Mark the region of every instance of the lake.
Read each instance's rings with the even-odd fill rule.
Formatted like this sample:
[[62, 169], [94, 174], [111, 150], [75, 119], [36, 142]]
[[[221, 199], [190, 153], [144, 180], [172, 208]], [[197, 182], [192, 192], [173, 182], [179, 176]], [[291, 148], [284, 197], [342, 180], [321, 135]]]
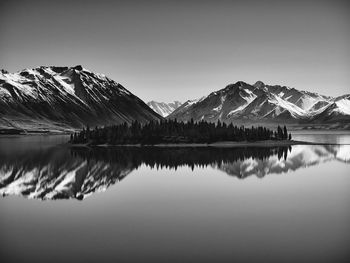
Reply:
[[346, 132], [321, 132], [299, 131], [292, 134], [294, 139], [329, 143], [329, 145], [299, 145], [288, 147], [212, 148], [208, 147], [192, 148], [145, 147], [69, 148], [63, 144], [68, 136], [0, 136], [0, 234], [0, 255], [3, 262], [216, 262], [348, 262], [350, 258], [349, 246], [350, 242], [350, 134]]

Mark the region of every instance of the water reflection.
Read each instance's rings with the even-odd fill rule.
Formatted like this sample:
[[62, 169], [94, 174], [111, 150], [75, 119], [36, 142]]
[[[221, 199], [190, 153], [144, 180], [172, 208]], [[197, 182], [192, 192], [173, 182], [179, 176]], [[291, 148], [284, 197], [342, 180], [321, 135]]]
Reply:
[[192, 169], [209, 167], [221, 170], [229, 175], [242, 179], [255, 175], [261, 178], [272, 173], [276, 174], [292, 172], [300, 168], [316, 165], [323, 162], [335, 160], [343, 162], [350, 162], [350, 145], [344, 145], [298, 145], [291, 147], [275, 147], [215, 148], [205, 147], [201, 148], [121, 147], [105, 148], [101, 147], [95, 148], [79, 148], [55, 147], [40, 149], [33, 149], [28, 155], [28, 152], [0, 155], [0, 192], [3, 196], [10, 195], [21, 195], [28, 198], [49, 199], [67, 199], [71, 198], [82, 199], [96, 192], [105, 191], [108, 187], [125, 178], [129, 173], [143, 165], [158, 169], [176, 169], [181, 166], [186, 166]]

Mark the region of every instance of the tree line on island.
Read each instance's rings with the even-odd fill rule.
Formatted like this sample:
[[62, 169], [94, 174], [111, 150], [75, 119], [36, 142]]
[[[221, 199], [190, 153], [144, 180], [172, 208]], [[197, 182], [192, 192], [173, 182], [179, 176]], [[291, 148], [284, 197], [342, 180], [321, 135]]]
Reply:
[[145, 124], [138, 121], [134, 121], [130, 124], [125, 123], [116, 125], [101, 127], [96, 127], [92, 129], [88, 126], [80, 131], [71, 135], [70, 142], [74, 144], [88, 143], [95, 144], [111, 144], [115, 145], [124, 144], [138, 144], [147, 145], [175, 143], [211, 143], [223, 141], [230, 141], [239, 142], [246, 141], [250, 142], [268, 140], [291, 140], [291, 135], [287, 130], [286, 126], [282, 127], [278, 126], [276, 131], [260, 126], [247, 128], [243, 126], [236, 126], [231, 123], [229, 124], [222, 122], [213, 123], [204, 121], [194, 122], [192, 118], [189, 122], [179, 122], [175, 119], [173, 120], [151, 121]]

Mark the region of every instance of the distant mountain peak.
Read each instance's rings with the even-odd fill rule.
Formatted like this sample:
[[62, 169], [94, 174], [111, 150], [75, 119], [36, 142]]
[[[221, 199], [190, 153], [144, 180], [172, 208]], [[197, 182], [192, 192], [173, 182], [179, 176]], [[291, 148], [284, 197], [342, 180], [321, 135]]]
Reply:
[[74, 69], [79, 71], [83, 70], [83, 67], [80, 65], [75, 65], [77, 66], [73, 67]]
[[176, 101], [168, 103], [162, 102], [158, 102], [153, 100], [147, 103], [147, 104], [150, 108], [163, 117], [165, 117], [172, 113], [174, 111], [183, 104], [179, 101]]
[[263, 82], [259, 80], [258, 82], [257, 80], [253, 86], [257, 88], [261, 88], [265, 86], [264, 82]]
[[244, 81], [240, 80], [241, 81], [237, 81], [235, 84], [235, 85], [240, 86], [244, 86], [246, 83]]

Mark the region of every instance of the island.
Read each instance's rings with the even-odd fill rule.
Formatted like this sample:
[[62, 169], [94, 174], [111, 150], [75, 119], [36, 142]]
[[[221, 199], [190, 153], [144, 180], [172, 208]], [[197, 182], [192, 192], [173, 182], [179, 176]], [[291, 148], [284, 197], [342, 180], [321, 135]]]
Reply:
[[221, 122], [213, 123], [204, 121], [194, 122], [192, 118], [189, 122], [179, 122], [175, 119], [171, 120], [151, 121], [145, 124], [134, 120], [131, 124], [125, 123], [102, 127], [96, 127], [92, 129], [88, 126], [70, 136], [70, 143], [73, 145], [92, 145], [107, 146], [111, 145], [126, 146], [189, 146], [215, 146], [220, 147], [245, 146], [249, 144], [253, 144], [259, 146], [268, 146], [289, 145], [298, 144], [304, 142], [293, 141], [291, 135], [284, 124], [283, 129], [279, 124], [276, 130], [272, 130], [268, 128], [260, 126], [250, 126], [252, 127], [237, 126], [232, 123], [228, 124]]

